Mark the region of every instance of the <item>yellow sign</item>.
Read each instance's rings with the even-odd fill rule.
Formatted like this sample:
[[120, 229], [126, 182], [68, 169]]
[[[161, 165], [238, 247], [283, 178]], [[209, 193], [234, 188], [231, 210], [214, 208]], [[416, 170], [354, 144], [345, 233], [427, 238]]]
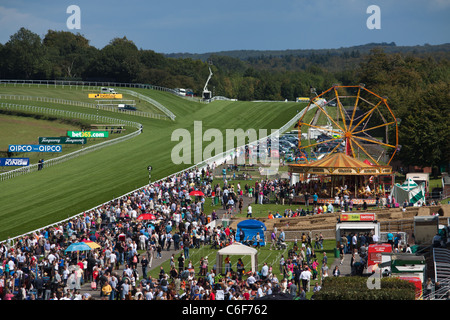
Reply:
[[98, 94], [89, 94], [89, 98], [98, 98], [115, 99], [122, 99], [122, 94], [115, 94], [109, 93], [111, 94], [104, 94], [100, 93]]
[[364, 214], [362, 213], [360, 214], [341, 214], [341, 216], [340, 220], [343, 221], [375, 221], [375, 213], [368, 213]]

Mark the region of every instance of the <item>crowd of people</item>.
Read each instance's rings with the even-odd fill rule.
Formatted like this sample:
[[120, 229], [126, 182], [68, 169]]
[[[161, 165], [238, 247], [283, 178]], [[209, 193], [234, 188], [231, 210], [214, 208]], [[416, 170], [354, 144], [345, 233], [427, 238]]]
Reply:
[[[89, 284], [92, 290], [98, 290], [102, 299], [118, 300], [137, 299], [231, 299], [253, 299], [277, 292], [288, 293], [300, 300], [310, 289], [309, 280], [339, 274], [339, 267], [329, 271], [325, 255], [324, 261], [318, 262], [314, 252], [323, 249], [323, 235], [315, 235], [315, 240], [303, 233], [300, 249], [295, 242], [288, 256], [280, 259], [280, 273], [274, 272], [272, 266], [265, 265], [256, 273], [246, 273], [242, 261], [238, 260], [235, 269], [227, 262], [225, 275], [216, 273], [215, 265], [210, 265], [206, 256], [200, 259], [199, 270], [195, 270], [190, 257], [190, 249], [207, 245], [217, 250], [235, 241], [235, 231], [228, 226], [208, 227], [208, 222], [219, 218], [215, 209], [208, 218], [204, 213], [205, 198], [211, 197], [213, 207], [219, 200], [223, 209], [243, 213], [243, 198], [250, 198], [257, 204], [263, 204], [266, 198], [272, 197], [279, 204], [291, 204], [293, 198], [303, 187], [299, 184], [291, 186], [285, 179], [257, 180], [251, 184], [230, 183], [225, 179], [223, 184], [213, 184], [214, 164], [201, 170], [195, 169], [186, 171], [140, 189], [59, 224], [0, 244], [0, 299], [74, 300], [93, 299], [89, 293], [81, 294], [81, 286]], [[333, 212], [339, 203], [319, 205], [317, 193], [311, 196], [312, 207], [309, 212], [309, 198], [304, 198], [308, 207], [295, 210], [286, 208], [282, 214], [277, 212], [275, 217], [290, 217]], [[341, 250], [341, 257], [350, 252], [361, 251], [359, 257], [364, 259], [364, 247], [374, 241], [368, 234], [347, 235]], [[158, 278], [148, 277], [148, 271], [155, 259], [160, 259], [162, 251], [182, 252], [176, 258], [174, 253], [170, 260], [170, 270], [162, 269]], [[71, 243], [93, 242], [99, 245], [99, 249], [77, 252], [65, 252]], [[155, 220], [139, 220], [140, 215], [150, 212]], [[202, 192], [203, 196], [190, 196], [193, 190]], [[251, 217], [251, 204], [246, 215]], [[393, 240], [397, 249], [397, 235]], [[271, 247], [276, 247], [273, 237]], [[355, 240], [358, 244], [357, 248], [352, 244]], [[320, 286], [315, 286], [314, 290], [320, 290]]]
[[[221, 243], [220, 232], [206, 229], [208, 219], [203, 212], [204, 196], [189, 196], [190, 190], [198, 190], [210, 195], [212, 188], [212, 168], [208, 167], [201, 170], [193, 169], [145, 187], [128, 195], [111, 201], [90, 211], [61, 223], [12, 240], [8, 240], [0, 244], [0, 298], [6, 300], [17, 299], [42, 300], [61, 299], [82, 300], [90, 297], [80, 294], [82, 284], [88, 283], [103, 296], [103, 291], [106, 284], [111, 285], [111, 291], [106, 285], [105, 293], [111, 299], [126, 299], [134, 288], [138, 287], [139, 272], [146, 279], [148, 269], [152, 264], [152, 259], [159, 259], [162, 250], [178, 249], [182, 248], [188, 255], [189, 248], [199, 246], [202, 242]], [[100, 248], [87, 251], [67, 252], [68, 245], [79, 242], [95, 242]], [[138, 220], [139, 215], [149, 213], [155, 215], [155, 220]], [[139, 258], [138, 250], [145, 250], [149, 253], [147, 257]]]
[[[190, 249], [206, 245], [218, 249], [234, 242], [235, 231], [228, 227], [207, 227], [208, 221], [219, 218], [214, 210], [211, 217], [206, 217], [203, 209], [205, 197], [188, 195], [193, 190], [201, 191], [207, 196], [218, 196], [224, 199], [240, 198], [253, 191], [227, 184], [212, 186], [214, 165], [200, 170], [191, 170], [145, 187], [61, 223], [0, 244], [0, 299], [5, 300], [87, 300], [94, 299], [89, 292], [81, 293], [82, 286], [90, 285], [91, 290], [98, 290], [101, 298], [113, 300], [146, 299], [214, 299], [216, 295], [232, 299], [249, 299], [276, 291], [284, 292], [288, 289], [286, 271], [280, 281], [271, 273], [244, 274], [244, 266], [237, 264], [235, 271], [230, 267], [226, 275], [216, 274], [215, 267], [209, 265], [206, 257], [201, 259], [197, 277], [190, 260]], [[148, 271], [155, 259], [161, 258], [161, 252], [173, 250], [181, 254], [177, 259], [172, 254], [170, 270], [162, 270], [158, 278], [148, 277]], [[70, 245], [78, 242], [95, 243], [99, 247], [86, 251], [67, 251]], [[154, 214], [155, 220], [140, 220], [139, 216], [146, 213]], [[256, 185], [256, 190], [272, 190], [271, 185]]]
[[[302, 280], [316, 277], [320, 270], [309, 240], [299, 251], [296, 243], [286, 259], [282, 256], [283, 267], [278, 275], [266, 263], [259, 272], [246, 272], [241, 259], [237, 261], [235, 269], [227, 263], [225, 275], [216, 272], [215, 265], [210, 265], [206, 256], [200, 259], [199, 270], [195, 270], [190, 257], [190, 249], [205, 245], [218, 249], [234, 242], [235, 232], [228, 226], [208, 227], [208, 221], [219, 218], [214, 210], [211, 217], [206, 217], [203, 208], [206, 196], [230, 199], [251, 196], [253, 192], [272, 192], [284, 185], [283, 181], [261, 181], [253, 187], [228, 184], [212, 186], [214, 166], [198, 170], [191, 170], [145, 187], [56, 225], [0, 244], [0, 299], [5, 300], [94, 300], [92, 290], [97, 291], [101, 299], [118, 300], [231, 299], [253, 299], [277, 292], [288, 293], [299, 299], [303, 299], [305, 292], [310, 289], [309, 283]], [[161, 267], [159, 277], [153, 279], [148, 272], [155, 260], [161, 258], [161, 252], [171, 250], [175, 252], [170, 259], [170, 270], [165, 270]], [[69, 245], [80, 242], [97, 244], [98, 248], [85, 251], [66, 251]], [[139, 216], [146, 213], [154, 214], [155, 220], [140, 220]], [[192, 190], [202, 191], [205, 196], [189, 196]], [[91, 291], [81, 289], [89, 284]]]
[[[307, 292], [313, 291], [312, 298], [321, 288], [320, 284], [323, 279], [329, 276], [340, 276], [339, 269], [332, 272], [328, 271], [328, 259], [325, 251], [320, 264], [313, 248], [323, 249], [323, 235], [315, 239], [314, 248], [308, 235], [302, 233], [301, 245], [295, 240], [292, 248], [288, 250], [286, 258], [282, 253], [279, 262], [279, 270], [265, 262], [259, 271], [246, 271], [242, 258], [238, 258], [235, 265], [232, 265], [230, 257], [226, 255], [225, 262], [225, 274], [217, 272], [215, 265], [209, 266], [207, 257], [202, 257], [196, 271], [190, 260], [186, 267], [186, 255], [182, 252], [178, 258], [172, 255], [169, 274], [161, 267], [158, 281], [163, 281], [167, 288], [160, 292], [155, 286], [155, 278], [142, 282], [145, 287], [141, 287], [151, 299], [155, 297], [165, 300], [252, 300], [261, 298], [265, 296], [280, 293], [286, 295], [290, 299], [305, 300]], [[283, 229], [279, 234], [274, 230], [275, 237], [283, 237]], [[227, 239], [232, 238], [232, 229], [230, 236], [226, 236], [227, 229], [223, 237]], [[311, 286], [311, 280], [318, 280], [315, 285]]]

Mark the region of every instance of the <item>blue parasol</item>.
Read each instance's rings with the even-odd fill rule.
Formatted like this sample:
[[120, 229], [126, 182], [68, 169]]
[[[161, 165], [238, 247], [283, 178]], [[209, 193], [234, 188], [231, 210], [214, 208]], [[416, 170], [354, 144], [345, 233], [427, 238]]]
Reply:
[[76, 243], [72, 243], [64, 252], [82, 251], [90, 251], [91, 249], [92, 248], [85, 243], [83, 242], [78, 242]]

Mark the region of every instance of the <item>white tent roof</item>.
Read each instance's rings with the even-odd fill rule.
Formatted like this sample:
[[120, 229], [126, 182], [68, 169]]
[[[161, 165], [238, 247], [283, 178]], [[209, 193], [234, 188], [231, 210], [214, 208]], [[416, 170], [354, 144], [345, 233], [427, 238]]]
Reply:
[[256, 272], [258, 264], [257, 259], [258, 251], [254, 248], [245, 245], [238, 242], [234, 242], [233, 244], [226, 247], [217, 251], [216, 260], [217, 270], [218, 274], [223, 272], [223, 255], [240, 255], [242, 256], [247, 255], [251, 257], [251, 268], [252, 272]]
[[413, 179], [409, 178], [401, 185], [399, 185], [399, 186], [408, 191], [412, 190], [413, 189], [418, 187], [418, 185]]
[[227, 246], [224, 248], [219, 250], [218, 253], [222, 255], [249, 255], [256, 254], [258, 251], [254, 248], [245, 245], [238, 242], [235, 242], [231, 245]]

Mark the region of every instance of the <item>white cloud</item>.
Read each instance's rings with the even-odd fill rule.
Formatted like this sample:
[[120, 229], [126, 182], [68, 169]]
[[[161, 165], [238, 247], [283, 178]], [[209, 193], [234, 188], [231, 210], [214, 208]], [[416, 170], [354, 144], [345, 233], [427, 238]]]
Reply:
[[7, 8], [0, 5], [0, 42], [3, 43], [9, 41], [11, 35], [15, 33], [22, 27], [26, 28], [33, 32], [38, 34], [41, 36], [45, 35], [49, 29], [54, 30], [59, 30], [66, 29], [65, 20], [63, 14], [62, 16], [61, 22], [57, 22], [42, 18], [26, 12], [22, 12], [15, 8]]

